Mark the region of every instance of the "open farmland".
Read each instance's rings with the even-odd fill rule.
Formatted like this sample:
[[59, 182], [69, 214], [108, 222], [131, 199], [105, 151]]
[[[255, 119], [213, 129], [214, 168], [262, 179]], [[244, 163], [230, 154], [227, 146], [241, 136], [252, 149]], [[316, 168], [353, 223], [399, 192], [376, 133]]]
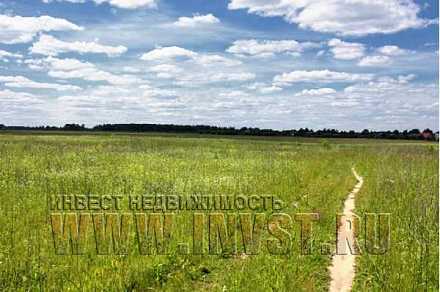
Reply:
[[[381, 287], [389, 291], [438, 291], [438, 144], [419, 142], [368, 140], [331, 140], [287, 138], [283, 139], [203, 136], [141, 135], [46, 135], [0, 134], [0, 290], [13, 291], [53, 290], [142, 291], [162, 290], [167, 291], [327, 291], [330, 281], [329, 267], [332, 257], [321, 249], [335, 241], [336, 214], [342, 211], [344, 200], [357, 182], [351, 171], [352, 166], [364, 179], [364, 185], [356, 197], [356, 213], [360, 216], [367, 212], [390, 213], [390, 249], [383, 255], [361, 254], [357, 259], [354, 291], [378, 291]], [[196, 194], [206, 196], [274, 196], [284, 203], [282, 213], [289, 214], [293, 219], [285, 224], [291, 236], [289, 252], [281, 255], [271, 254], [264, 243], [271, 239], [271, 232], [262, 232], [259, 252], [249, 255], [239, 248], [235, 254], [209, 254], [206, 239], [202, 255], [191, 253], [193, 237], [192, 211], [179, 211], [170, 240], [170, 252], [165, 255], [141, 255], [133, 242], [129, 242], [128, 253], [123, 255], [99, 255], [89, 252], [82, 255], [56, 255], [47, 198], [61, 194], [93, 196], [116, 195], [126, 197], [137, 194], [190, 196]], [[301, 223], [295, 214], [318, 213], [319, 219], [314, 222], [310, 254], [301, 252]], [[254, 211], [269, 217], [274, 211], [258, 208]], [[189, 252], [181, 252], [179, 245], [182, 241], [189, 243]], [[130, 228], [128, 238], [135, 238], [135, 231]]]

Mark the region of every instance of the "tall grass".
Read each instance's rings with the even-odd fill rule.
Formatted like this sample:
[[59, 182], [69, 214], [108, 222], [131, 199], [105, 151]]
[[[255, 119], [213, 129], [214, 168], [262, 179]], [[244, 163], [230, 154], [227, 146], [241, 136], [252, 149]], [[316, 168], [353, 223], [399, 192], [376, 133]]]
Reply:
[[357, 212], [361, 214], [368, 212], [386, 212], [391, 214], [391, 231], [390, 250], [384, 255], [377, 256], [366, 254], [359, 258], [357, 269], [357, 276], [354, 288], [355, 291], [438, 291], [439, 264], [438, 260], [439, 256], [438, 249], [439, 240], [438, 231], [439, 194], [438, 183], [438, 148], [434, 146], [428, 147], [403, 147], [378, 149], [362, 159], [359, 171], [363, 173], [366, 182], [357, 199]]

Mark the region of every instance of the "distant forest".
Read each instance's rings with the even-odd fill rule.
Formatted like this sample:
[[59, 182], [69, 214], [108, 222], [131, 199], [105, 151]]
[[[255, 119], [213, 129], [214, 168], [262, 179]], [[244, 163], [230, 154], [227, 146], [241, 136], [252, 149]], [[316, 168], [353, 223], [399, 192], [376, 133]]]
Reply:
[[21, 131], [78, 131], [101, 132], [130, 132], [139, 133], [150, 132], [173, 133], [209, 134], [216, 135], [234, 135], [257, 136], [288, 136], [305, 137], [328, 138], [361, 138], [384, 139], [430, 140], [438, 140], [438, 132], [434, 133], [429, 128], [422, 131], [416, 129], [400, 131], [396, 130], [392, 131], [371, 131], [367, 129], [360, 132], [352, 131], [342, 131], [331, 129], [314, 130], [306, 128], [287, 130], [280, 130], [253, 128], [244, 127], [240, 128], [228, 127], [222, 127], [202, 125], [184, 125], [162, 124], [108, 124], [98, 125], [92, 128], [88, 128], [84, 125], [74, 124], [67, 124], [62, 127], [46, 126], [29, 127], [23, 126], [8, 126], [0, 124], [0, 130]]

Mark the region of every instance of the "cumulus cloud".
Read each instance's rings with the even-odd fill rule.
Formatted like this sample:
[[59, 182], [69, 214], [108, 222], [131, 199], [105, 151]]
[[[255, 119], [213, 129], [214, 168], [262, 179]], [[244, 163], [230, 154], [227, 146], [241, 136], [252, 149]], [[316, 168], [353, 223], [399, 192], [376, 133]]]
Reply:
[[20, 59], [24, 57], [22, 55], [17, 53], [13, 53], [3, 50], [0, 49], [0, 60], [6, 60], [6, 59], [11, 58]]
[[30, 59], [24, 61], [31, 69], [38, 70], [48, 70], [48, 75], [54, 78], [65, 79], [80, 79], [90, 81], [104, 81], [114, 85], [126, 85], [138, 83], [142, 80], [132, 75], [116, 75], [98, 68], [93, 64], [89, 62], [83, 62], [76, 59], [66, 58], [68, 59], [61, 59], [53, 57], [49, 57], [45, 59], [36, 59], [38, 60]]
[[3, 122], [8, 121], [8, 123], [12, 121], [16, 122], [34, 118], [39, 120], [41, 117], [41, 115], [34, 115], [39, 111], [41, 106], [42, 106], [43, 102], [40, 98], [32, 94], [23, 92], [18, 92], [7, 89], [3, 89], [5, 90], [0, 90], [0, 112]]
[[[416, 84], [410, 84], [410, 81], [417, 77], [413, 73], [408, 75], [400, 75], [395, 78], [389, 76], [385, 76], [373, 81], [359, 83], [351, 86], [346, 87], [344, 90], [345, 93], [361, 93], [359, 92], [366, 93], [366, 92], [373, 93], [379, 93], [388, 92], [394, 90], [399, 90], [403, 88], [415, 88], [421, 86]], [[406, 96], [411, 95], [409, 90]], [[426, 86], [425, 84], [420, 87]]]
[[234, 66], [242, 64], [242, 62], [238, 60], [231, 59], [226, 57], [215, 54], [209, 54], [199, 53], [186, 49], [179, 47], [174, 46], [170, 47], [165, 47], [157, 48], [146, 53], [141, 56], [141, 60], [149, 61], [162, 62], [168, 62], [175, 61], [178, 59], [193, 60], [197, 65], [208, 66], [215, 65]]
[[353, 60], [360, 59], [357, 66], [367, 67], [380, 66], [384, 66], [388, 65], [392, 63], [394, 58], [401, 56], [406, 55], [411, 52], [400, 48], [400, 47], [393, 45], [389, 45], [381, 47], [374, 49], [374, 54], [366, 56], [366, 47], [364, 44], [351, 42], [346, 42], [336, 38], [330, 40], [327, 45], [329, 46], [332, 54], [335, 59], [346, 60]]
[[252, 39], [248, 40], [239, 40], [235, 41], [226, 51], [230, 53], [242, 56], [251, 56], [264, 57], [271, 56], [282, 53], [297, 54], [301, 53], [304, 49], [311, 46], [311, 43], [300, 43], [294, 40], [259, 40]]
[[141, 71], [140, 69], [135, 67], [129, 66], [125, 66], [121, 69], [125, 72], [130, 73], [140, 73]]
[[40, 54], [50, 56], [56, 56], [62, 53], [71, 52], [77, 52], [81, 54], [90, 53], [100, 53], [105, 54], [110, 57], [118, 56], [126, 52], [127, 48], [123, 46], [112, 46], [102, 45], [96, 42], [83, 42], [79, 41], [71, 42], [66, 42], [49, 35], [41, 35], [38, 41], [34, 43], [30, 49], [29, 49], [31, 53], [36, 54]]
[[378, 53], [389, 56], [399, 56], [404, 55], [408, 53], [408, 51], [400, 48], [400, 47], [393, 45], [388, 45], [378, 48], [377, 51]]
[[391, 64], [394, 58], [408, 54], [410, 51], [402, 49], [397, 46], [393, 45], [389, 45], [381, 47], [374, 49], [374, 54], [366, 56], [366, 47], [364, 44], [351, 42], [346, 42], [335, 38], [330, 40], [327, 44], [330, 48], [331, 53], [335, 59], [346, 60], [353, 60], [360, 59], [357, 66], [364, 66], [362, 67], [373, 66], [385, 66]]
[[381, 55], [375, 55], [373, 56], [367, 56], [361, 59], [358, 64], [360, 66], [366, 67], [381, 66], [385, 66], [390, 64], [392, 62], [391, 61], [390, 57]]
[[407, 75], [399, 75], [397, 81], [402, 84], [408, 83], [409, 82], [413, 80], [417, 77], [415, 74], [409, 74]]
[[216, 54], [200, 53], [179, 47], [174, 46], [170, 47], [157, 48], [142, 55], [140, 59], [160, 64], [151, 67], [148, 71], [156, 73], [156, 77], [163, 79], [172, 79], [175, 85], [187, 87], [196, 87], [202, 84], [226, 82], [241, 82], [255, 79], [255, 74], [248, 72], [240, 72], [234, 67], [243, 63], [238, 60], [232, 59]]
[[150, 72], [154, 72], [158, 78], [168, 79], [173, 78], [177, 75], [183, 72], [183, 69], [175, 65], [171, 64], [162, 64], [151, 67], [149, 70]]
[[141, 56], [141, 60], [150, 61], [158, 61], [174, 59], [180, 57], [187, 58], [191, 58], [197, 55], [198, 54], [194, 52], [180, 47], [174, 46], [170, 46], [172, 47], [167, 47], [157, 48], [145, 53]]
[[[12, 91], [8, 89], [4, 89], [6, 90], [0, 90], [0, 104], [5, 105], [6, 108], [9, 104], [10, 107], [14, 102], [17, 105], [23, 105], [23, 106], [31, 104], [40, 103], [42, 102], [39, 98], [34, 95], [29, 93], [19, 92]], [[0, 107], [0, 113], [4, 108], [4, 107]]]
[[149, 8], [156, 8], [157, 4], [155, 0], [43, 0], [44, 3], [48, 3], [56, 1], [57, 2], [63, 2], [80, 3], [84, 3], [87, 1], [92, 1], [96, 3], [97, 4], [107, 3], [115, 7], [126, 9], [131, 9], [144, 8], [142, 7]]
[[242, 82], [247, 81], [254, 80], [256, 76], [254, 73], [244, 72], [222, 72], [218, 73], [209, 71], [211, 72], [198, 73], [186, 74], [183, 76], [175, 76], [176, 84], [183, 86], [193, 86], [203, 84], [222, 82]]
[[341, 35], [361, 36], [369, 34], [382, 33], [384, 34], [393, 33], [411, 28], [419, 28], [432, 23], [432, 21], [420, 18], [418, 15], [421, 9], [413, 0], [389, 0], [385, 1], [377, 0], [356, 0], [352, 1], [340, 0], [311, 0], [295, 1], [273, 0], [230, 0], [228, 7], [230, 9], [247, 9], [248, 12], [260, 15], [266, 17], [282, 17], [290, 23], [298, 24], [301, 28], [314, 30], [319, 32], [334, 33]]
[[195, 62], [203, 66], [209, 66], [213, 65], [215, 66], [219, 65], [230, 66], [236, 66], [242, 64], [242, 62], [241, 61], [228, 58], [219, 55], [213, 54], [198, 54], [194, 59]]
[[83, 28], [62, 18], [56, 18], [48, 16], [30, 17], [0, 15], [0, 43], [13, 44], [30, 42], [36, 34], [40, 32], [57, 31], [78, 31], [83, 29]]
[[220, 23], [220, 21], [218, 18], [211, 14], [203, 15], [197, 15], [197, 14], [190, 17], [179, 17], [179, 19], [175, 22], [174, 23], [175, 26], [185, 28], [193, 28], [197, 26], [203, 25], [203, 26], [215, 24]]
[[288, 73], [284, 73], [280, 75], [276, 75], [273, 80], [275, 85], [282, 86], [289, 85], [294, 83], [303, 82], [328, 83], [339, 82], [351, 82], [371, 80], [374, 76], [371, 74], [357, 74], [342, 72], [338, 72], [327, 70], [314, 70], [310, 71], [295, 71]]
[[265, 94], [271, 94], [282, 91], [282, 88], [274, 85], [266, 87], [264, 87], [260, 88], [259, 91], [260, 93]]
[[153, 8], [157, 7], [157, 4], [155, 0], [93, 0], [97, 3], [101, 3], [106, 2], [113, 6], [120, 8], [129, 9], [133, 9], [145, 7], [148, 8]]
[[0, 83], [4, 83], [5, 87], [16, 88], [21, 88], [44, 89], [53, 89], [59, 91], [76, 91], [81, 89], [80, 87], [71, 85], [67, 85], [52, 83], [46, 83], [38, 82], [34, 81], [22, 76], [0, 76]]
[[209, 79], [215, 81], [246, 81], [255, 79], [255, 74], [253, 73], [246, 72], [243, 72], [239, 73], [219, 73], [209, 76]]
[[262, 94], [270, 94], [282, 91], [283, 89], [283, 88], [273, 85], [267, 85], [266, 83], [260, 82], [256, 82], [245, 87], [250, 90], [254, 90]]
[[342, 41], [338, 39], [333, 39], [328, 42], [328, 46], [331, 47], [330, 51], [331, 51], [335, 59], [347, 60], [351, 60], [360, 58], [364, 56], [365, 51], [365, 47], [363, 44], [359, 43], [355, 43]]
[[316, 89], [305, 89], [295, 95], [298, 96], [305, 96], [303, 95], [312, 96], [316, 96], [327, 95], [336, 93], [336, 90], [335, 90], [331, 88], [320, 88]]
[[[394, 78], [389, 76], [385, 76], [378, 78], [374, 81], [369, 82], [368, 84], [372, 86], [376, 86], [376, 90], [378, 88], [389, 88], [391, 87], [404, 85], [409, 83], [416, 78], [416, 74], [410, 74], [406, 75], [398, 75], [398, 76]], [[349, 86], [346, 90], [350, 88]]]

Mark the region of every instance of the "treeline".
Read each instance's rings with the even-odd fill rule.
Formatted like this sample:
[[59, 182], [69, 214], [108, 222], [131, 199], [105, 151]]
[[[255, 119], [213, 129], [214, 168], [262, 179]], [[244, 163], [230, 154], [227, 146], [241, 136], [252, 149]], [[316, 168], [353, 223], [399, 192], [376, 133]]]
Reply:
[[352, 131], [341, 131], [333, 129], [328, 129], [316, 130], [305, 128], [286, 130], [280, 130], [253, 128], [243, 127], [244, 128], [224, 127], [202, 125], [184, 125], [162, 124], [108, 124], [98, 125], [92, 128], [88, 128], [83, 124], [67, 124], [62, 127], [46, 126], [29, 127], [21, 126], [6, 126], [0, 124], [0, 130], [29, 131], [80, 131], [103, 132], [131, 132], [142, 133], [146, 132], [179, 133], [208, 134], [217, 135], [237, 135], [260, 136], [290, 136], [305, 137], [328, 138], [362, 138], [385, 139], [429, 140], [438, 140], [438, 134], [429, 129], [421, 131], [418, 129], [400, 131], [396, 130], [392, 131], [371, 131], [367, 129], [360, 132]]

